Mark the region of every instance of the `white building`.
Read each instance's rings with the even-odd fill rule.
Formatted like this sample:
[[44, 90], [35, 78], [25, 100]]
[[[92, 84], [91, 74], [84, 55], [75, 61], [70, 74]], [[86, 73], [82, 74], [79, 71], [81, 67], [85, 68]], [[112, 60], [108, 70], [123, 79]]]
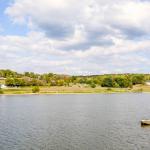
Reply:
[[150, 86], [150, 81], [146, 81], [146, 85]]
[[3, 89], [7, 88], [4, 84], [0, 84], [0, 88]]

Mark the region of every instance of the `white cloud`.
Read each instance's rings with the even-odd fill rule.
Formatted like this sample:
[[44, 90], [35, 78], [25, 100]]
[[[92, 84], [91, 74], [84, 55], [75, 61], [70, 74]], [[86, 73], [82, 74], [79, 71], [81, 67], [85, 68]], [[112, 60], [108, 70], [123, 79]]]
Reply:
[[55, 28], [56, 32], [60, 29], [64, 30], [65, 33], [68, 27], [69, 32], [74, 32], [76, 25], [83, 25], [88, 33], [88, 30], [93, 31], [93, 30], [100, 31], [102, 30], [99, 28], [104, 28], [106, 29], [112, 27], [115, 29], [120, 27], [120, 29], [130, 29], [134, 28], [141, 29], [145, 31], [150, 32], [149, 28], [150, 24], [150, 4], [147, 0], [145, 2], [137, 0], [121, 0], [123, 1], [115, 0], [116, 1], [108, 0], [107, 1], [101, 0], [58, 0], [52, 1], [54, 0], [15, 0], [15, 2], [6, 9], [6, 13], [12, 18], [14, 22], [19, 23], [25, 23], [34, 25], [35, 27], [43, 29], [46, 32], [52, 28]]
[[[148, 67], [149, 65], [148, 58], [150, 55], [150, 44], [149, 40], [150, 34], [150, 2], [137, 0], [88, 0], [50, 0], [16, 0], [6, 9], [5, 13], [11, 17], [13, 23], [28, 25], [29, 31], [28, 35], [24, 36], [0, 36], [0, 57], [2, 58], [0, 61], [0, 65], [6, 68], [19, 69], [17, 70], [25, 71], [29, 70], [32, 71], [43, 72], [48, 71], [60, 73], [79, 74], [93, 74], [113, 72], [130, 72], [134, 71], [145, 72], [149, 71]], [[143, 63], [148, 68], [140, 68]]]
[[[149, 41], [145, 41], [141, 42], [141, 41], [133, 43], [132, 41], [128, 41], [120, 42], [108, 48], [103, 47], [95, 47], [83, 51], [79, 50], [80, 51], [73, 50], [68, 52], [60, 49], [55, 49], [55, 44], [59, 45], [58, 40], [56, 43], [52, 40], [40, 33], [32, 32], [26, 36], [0, 36], [0, 66], [7, 68], [13, 69], [19, 71], [25, 71], [48, 72], [64, 73], [73, 74], [95, 74], [113, 72], [120, 72], [117, 70], [122, 70], [122, 72], [131, 72], [136, 68], [143, 64], [145, 66], [149, 66], [149, 59], [144, 56], [140, 56], [138, 53], [144, 54], [148, 57], [150, 54], [150, 50], [149, 52], [150, 45]], [[148, 71], [141, 68], [139, 68], [138, 71]]]

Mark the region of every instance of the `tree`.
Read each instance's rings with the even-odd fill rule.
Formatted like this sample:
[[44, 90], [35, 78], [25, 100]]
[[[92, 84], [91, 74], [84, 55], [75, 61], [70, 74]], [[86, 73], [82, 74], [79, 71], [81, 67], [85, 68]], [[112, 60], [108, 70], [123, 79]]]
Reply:
[[61, 79], [62, 80], [58, 80], [57, 83], [58, 86], [62, 86], [66, 83], [63, 82], [65, 81]]
[[118, 87], [125, 88], [129, 87], [129, 80], [128, 82], [127, 78], [123, 77], [119, 76], [121, 77], [117, 77], [114, 79], [117, 84], [118, 85], [120, 86]]
[[105, 77], [102, 82], [101, 86], [104, 87], [113, 87], [113, 79], [110, 75], [109, 77]]
[[72, 76], [71, 78], [71, 82], [73, 82], [78, 78], [76, 76]]
[[16, 87], [21, 86], [25, 86], [26, 84], [25, 85], [25, 80], [21, 78], [8, 78], [5, 80], [5, 84], [8, 86], [18, 86]]
[[25, 86], [25, 81], [22, 79], [14, 78], [14, 86], [18, 86], [16, 87], [21, 86]]
[[101, 84], [101, 80], [95, 77], [96, 78], [93, 78], [94, 85], [95, 84], [100, 85]]
[[133, 85], [140, 84], [144, 84], [145, 80], [145, 79], [144, 75], [137, 74], [132, 76], [132, 81]]
[[79, 81], [80, 84], [84, 84], [88, 81], [87, 80], [86, 78], [83, 78], [79, 79]]
[[86, 81], [86, 85], [87, 84], [91, 85], [93, 82], [91, 79], [87, 79]]
[[8, 86], [14, 86], [14, 79], [12, 78], [8, 78], [5, 80], [5, 84]]

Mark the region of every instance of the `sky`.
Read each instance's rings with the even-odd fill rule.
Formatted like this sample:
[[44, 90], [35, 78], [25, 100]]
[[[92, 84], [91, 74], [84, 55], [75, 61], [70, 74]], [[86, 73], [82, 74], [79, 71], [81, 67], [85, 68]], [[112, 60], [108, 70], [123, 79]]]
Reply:
[[20, 72], [30, 71], [40, 73], [50, 72], [62, 74], [83, 75], [117, 73], [150, 73], [150, 0], [73, 0], [0, 0], [0, 69], [11, 69]]

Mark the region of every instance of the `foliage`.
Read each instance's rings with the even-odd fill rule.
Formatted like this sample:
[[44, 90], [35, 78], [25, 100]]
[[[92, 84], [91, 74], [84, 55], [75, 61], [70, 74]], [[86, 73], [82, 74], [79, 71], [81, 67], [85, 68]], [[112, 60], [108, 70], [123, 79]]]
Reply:
[[129, 81], [130, 83], [129, 79], [128, 81], [126, 77], [116, 77], [115, 79], [115, 83], [119, 86], [117, 87], [125, 88], [129, 87]]
[[71, 82], [75, 82], [77, 78], [76, 76], [72, 76], [71, 78]]
[[5, 84], [8, 86], [14, 86], [14, 79], [12, 78], [8, 78], [5, 80]]
[[95, 83], [91, 83], [91, 85], [89, 85], [93, 88], [97, 88], [96, 87]]
[[113, 78], [110, 76], [105, 78], [104, 78], [101, 85], [103, 87], [113, 87], [114, 86], [113, 82]]
[[13, 86], [11, 87], [18, 86], [16, 87], [21, 86], [25, 86], [25, 82], [24, 79], [14, 78], [8, 78], [5, 80], [5, 84], [8, 86]]
[[64, 86], [65, 84], [64, 80], [60, 79], [62, 80], [58, 80], [57, 83], [58, 86]]
[[38, 86], [34, 86], [32, 89], [32, 92], [35, 93], [39, 93], [40, 92], [40, 88]]
[[144, 75], [139, 74], [141, 75], [133, 75], [132, 77], [132, 81], [133, 85], [140, 84], [144, 84], [145, 80], [145, 79]]
[[4, 94], [4, 92], [0, 87], [0, 94]]
[[86, 76], [76, 76], [62, 75], [50, 73], [39, 74], [32, 72], [18, 73], [14, 71], [8, 70], [0, 70], [0, 77], [4, 78], [5, 82], [6, 85], [9, 86], [14, 87], [33, 86], [71, 86], [77, 84], [84, 84], [91, 87], [102, 86], [102, 87], [127, 88], [127, 87], [131, 88], [134, 86], [132, 85], [140, 84], [144, 84], [146, 80], [150, 80], [150, 74], [113, 74]]
[[14, 71], [12, 71], [8, 69], [6, 70], [0, 70], [0, 77], [5, 77], [3, 78], [12, 77], [14, 78], [15, 77], [21, 77], [22, 75]]
[[104, 78], [101, 85], [103, 87], [108, 87], [121, 88], [125, 88], [130, 87], [131, 88], [132, 87], [132, 83], [130, 79], [128, 77], [124, 76], [116, 76], [114, 77], [111, 76]]

